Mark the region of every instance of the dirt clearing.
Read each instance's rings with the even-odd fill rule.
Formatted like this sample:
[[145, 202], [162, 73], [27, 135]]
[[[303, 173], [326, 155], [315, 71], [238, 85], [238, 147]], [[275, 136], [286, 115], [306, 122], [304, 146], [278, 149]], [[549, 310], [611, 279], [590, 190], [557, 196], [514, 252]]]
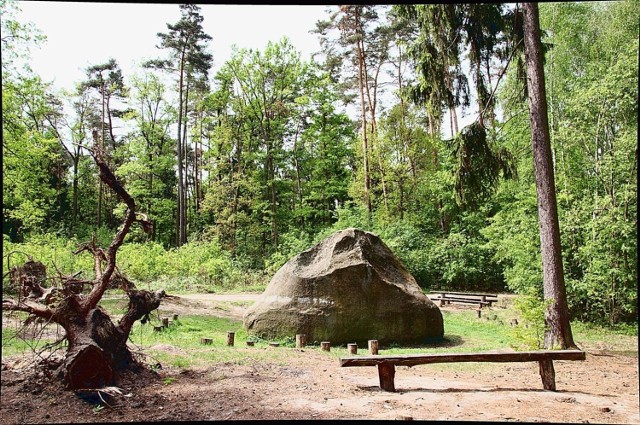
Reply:
[[[245, 364], [219, 363], [207, 367], [183, 369], [164, 367], [155, 371], [129, 375], [118, 384], [123, 393], [104, 397], [110, 406], [98, 407], [101, 403], [95, 392], [89, 392], [80, 397], [47, 380], [45, 374], [35, 375], [23, 359], [3, 359], [0, 404], [1, 423], [6, 424], [39, 423], [193, 421], [248, 419], [392, 419], [438, 420], [640, 424], [637, 352], [613, 352], [602, 346], [595, 347], [581, 346], [587, 353], [587, 361], [554, 361], [558, 392], [543, 391], [537, 363], [493, 364], [489, 363], [439, 364], [396, 368], [396, 393], [383, 392], [378, 386], [376, 367], [341, 368], [336, 357], [315, 347], [301, 349], [277, 347], [236, 347], [247, 353]], [[214, 295], [190, 295], [171, 299], [160, 308], [184, 314], [205, 311], [237, 318], [256, 295], [224, 296]], [[286, 350], [286, 356], [275, 357], [273, 361], [251, 359], [256, 350]], [[180, 347], [156, 347], [179, 355]]]

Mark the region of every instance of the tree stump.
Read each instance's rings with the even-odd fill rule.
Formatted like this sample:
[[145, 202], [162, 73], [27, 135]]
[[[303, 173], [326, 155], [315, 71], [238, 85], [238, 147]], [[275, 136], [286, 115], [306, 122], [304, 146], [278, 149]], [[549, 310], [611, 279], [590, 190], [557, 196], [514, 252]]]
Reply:
[[173, 314], [173, 319], [174, 321], [178, 320], [178, 314]]
[[206, 345], [211, 345], [212, 343], [212, 339], [210, 338], [201, 338], [200, 341], [201, 344]]
[[233, 346], [234, 344], [234, 338], [235, 332], [229, 331], [227, 333], [227, 346]]
[[114, 376], [114, 372], [108, 355], [99, 347], [95, 344], [91, 343], [77, 346], [67, 353], [64, 364], [66, 380], [70, 389], [84, 389], [101, 388], [113, 384]]
[[247, 340], [246, 342], [247, 346], [254, 346], [254, 343], [256, 343], [252, 340]]
[[357, 344], [355, 343], [349, 343], [351, 344], [347, 344], [348, 353], [353, 355], [357, 354]]
[[306, 342], [306, 335], [304, 334], [296, 334], [296, 348], [302, 348], [305, 346]]
[[153, 330], [155, 331], [153, 332], [161, 332], [164, 328], [164, 326], [154, 326]]
[[279, 347], [279, 343], [275, 342], [271, 342], [270, 341], [269, 346], [274, 347]]
[[328, 341], [322, 341], [321, 343], [321, 347], [322, 351], [326, 351], [329, 352], [330, 350], [330, 342]]
[[169, 318], [162, 318], [162, 326], [164, 326], [166, 328], [170, 327], [169, 326]]
[[372, 355], [377, 355], [378, 353], [378, 340], [369, 340], [368, 342], [368, 346], [369, 350]]

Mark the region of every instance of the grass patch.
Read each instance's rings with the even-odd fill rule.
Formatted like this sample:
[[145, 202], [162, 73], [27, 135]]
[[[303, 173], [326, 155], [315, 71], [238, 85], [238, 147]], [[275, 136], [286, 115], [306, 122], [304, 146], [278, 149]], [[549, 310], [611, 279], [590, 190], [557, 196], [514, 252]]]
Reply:
[[[154, 326], [160, 326], [158, 315], [152, 314], [149, 322], [144, 325], [137, 321], [130, 335], [131, 344], [150, 356], [149, 362], [181, 368], [207, 365], [224, 362], [236, 364], [250, 364], [256, 361], [266, 361], [286, 366], [291, 350], [270, 347], [269, 342], [278, 342], [281, 348], [295, 348], [295, 339], [293, 335], [279, 340], [264, 340], [249, 336], [239, 320], [210, 316], [181, 316], [161, 332], [154, 332]], [[510, 321], [518, 316], [514, 308], [499, 308], [481, 309], [482, 317], [477, 319], [476, 310], [442, 311], [445, 331], [444, 342], [408, 346], [393, 344], [380, 346], [380, 354], [402, 354], [464, 352], [517, 349], [527, 349], [517, 337], [516, 327], [510, 326]], [[604, 349], [632, 356], [638, 355], [638, 326], [627, 326], [608, 328], [576, 322], [572, 324], [575, 342], [582, 348]], [[23, 313], [11, 313], [20, 320], [9, 325], [3, 320], [2, 341], [2, 357], [31, 352], [54, 340], [37, 337], [37, 333], [26, 332], [24, 337], [15, 336], [27, 315]], [[114, 321], [125, 311], [128, 300], [124, 298], [112, 299], [107, 297], [99, 303], [112, 315]], [[349, 355], [345, 344], [331, 347], [331, 351], [322, 353], [335, 359]], [[455, 370], [463, 370], [470, 366], [466, 364], [452, 364], [443, 366]], [[234, 332], [234, 346], [229, 348], [226, 344], [228, 331]], [[247, 306], [251, 301], [231, 301], [228, 305]], [[321, 351], [319, 344], [311, 344], [304, 349]], [[201, 338], [210, 338], [213, 342], [207, 346], [201, 343]], [[255, 341], [254, 347], [248, 347], [245, 342], [250, 338]], [[359, 354], [367, 354], [368, 348], [359, 346]]]
[[157, 344], [169, 344], [184, 349], [201, 348], [200, 338], [212, 338], [212, 345], [226, 345], [226, 336], [228, 331], [235, 332], [235, 339], [236, 343], [246, 339], [246, 332], [242, 326], [242, 322], [230, 319], [211, 316], [184, 316], [175, 321], [171, 322], [169, 327], [160, 332], [155, 332], [152, 327], [162, 325], [156, 320], [152, 320], [144, 325], [136, 321], [130, 336], [131, 341], [138, 346], [145, 347]]
[[[211, 316], [184, 316], [175, 321], [171, 322], [169, 327], [160, 332], [155, 332], [152, 327], [160, 325], [156, 320], [143, 325], [137, 321], [129, 338], [133, 344], [143, 349], [154, 361], [180, 368], [186, 368], [216, 363], [246, 364], [258, 360], [275, 362], [285, 365], [287, 358], [287, 351], [274, 350], [268, 345], [270, 341], [257, 340], [251, 337], [255, 342], [253, 347], [249, 347], [245, 344], [249, 336], [243, 326], [241, 321]], [[234, 332], [234, 346], [227, 346], [227, 332]], [[208, 338], [212, 340], [210, 346], [201, 344], [201, 338]], [[282, 348], [287, 345], [287, 341], [279, 341]], [[174, 346], [177, 350], [169, 348]]]
[[576, 344], [581, 348], [590, 347], [605, 349], [620, 354], [624, 354], [638, 357], [638, 326], [625, 325], [612, 328], [608, 328], [593, 324], [578, 322], [572, 322], [572, 330]]

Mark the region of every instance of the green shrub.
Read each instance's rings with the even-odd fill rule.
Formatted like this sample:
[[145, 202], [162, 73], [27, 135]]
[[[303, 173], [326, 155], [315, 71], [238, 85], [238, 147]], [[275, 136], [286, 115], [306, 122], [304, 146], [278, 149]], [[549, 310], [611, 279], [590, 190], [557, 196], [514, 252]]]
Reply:
[[520, 344], [512, 344], [514, 348], [539, 349], [543, 347], [544, 339], [544, 335], [546, 331], [545, 318], [545, 310], [552, 300], [543, 301], [533, 292], [518, 296], [515, 301], [514, 306], [520, 318], [520, 322], [513, 329], [513, 336]]
[[82, 276], [86, 278], [93, 278], [93, 259], [91, 255], [87, 253], [73, 254], [79, 244], [77, 240], [73, 239], [64, 239], [51, 234], [44, 234], [40, 235], [33, 235], [29, 240], [22, 243], [15, 243], [5, 240], [3, 244], [3, 270], [8, 271], [11, 267], [24, 264], [30, 257], [35, 261], [40, 261], [46, 266], [49, 273], [53, 275], [58, 270], [63, 274], [73, 274], [80, 271], [83, 272]]

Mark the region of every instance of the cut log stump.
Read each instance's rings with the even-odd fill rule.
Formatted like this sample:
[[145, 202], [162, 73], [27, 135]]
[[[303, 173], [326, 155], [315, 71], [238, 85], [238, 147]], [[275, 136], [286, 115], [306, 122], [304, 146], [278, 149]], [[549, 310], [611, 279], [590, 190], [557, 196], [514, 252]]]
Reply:
[[368, 343], [368, 347], [371, 355], [376, 355], [378, 354], [378, 340], [369, 340]]
[[296, 334], [296, 348], [302, 348], [305, 346], [306, 342], [306, 335], [304, 334]]
[[322, 351], [330, 351], [330, 342], [328, 341], [323, 341], [320, 343]]
[[210, 338], [201, 338], [200, 341], [201, 344], [206, 345], [211, 345], [212, 343], [212, 339]]
[[351, 344], [347, 344], [348, 353], [353, 355], [357, 354], [357, 344], [355, 343], [349, 343]]
[[234, 344], [234, 340], [235, 332], [229, 331], [227, 333], [227, 346], [233, 346]]

